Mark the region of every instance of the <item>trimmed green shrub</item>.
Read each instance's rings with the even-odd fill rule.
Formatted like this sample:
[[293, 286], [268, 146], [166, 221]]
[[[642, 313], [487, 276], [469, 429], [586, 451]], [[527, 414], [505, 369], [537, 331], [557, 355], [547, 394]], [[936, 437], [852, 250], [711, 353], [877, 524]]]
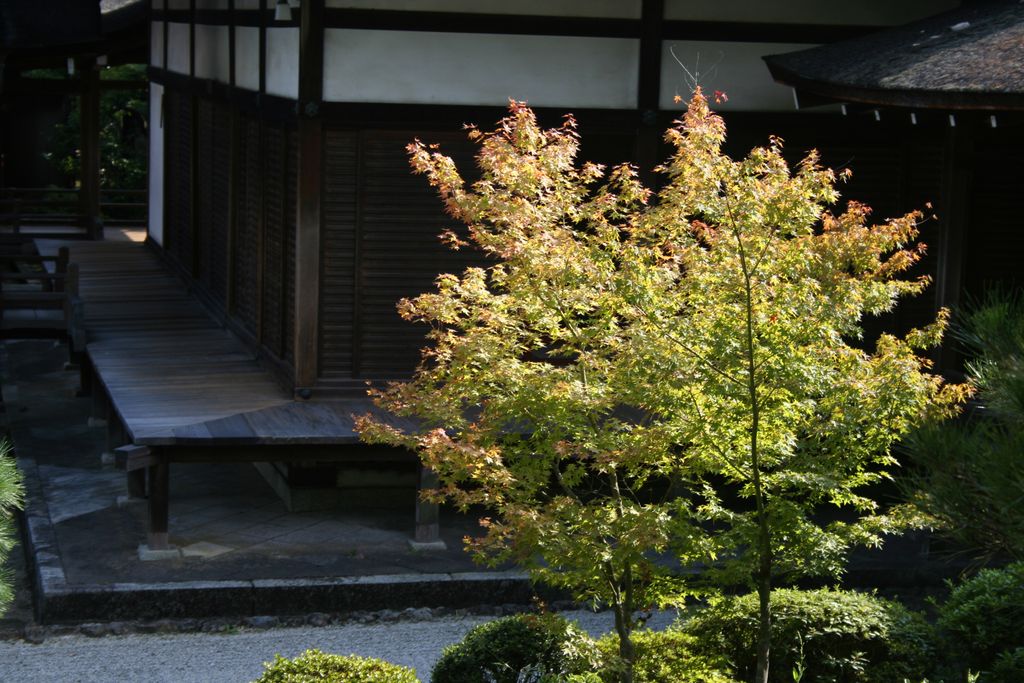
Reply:
[[[920, 616], [895, 603], [861, 593], [833, 590], [799, 590], [781, 589], [772, 592], [772, 645], [770, 661], [770, 681], [792, 683], [795, 669], [803, 668], [802, 683], [891, 683], [905, 679], [920, 680], [926, 676], [932, 663], [932, 630]], [[757, 595], [752, 593], [736, 598], [725, 599], [698, 613], [683, 628], [694, 637], [691, 647], [694, 654], [708, 658], [724, 655], [732, 664], [734, 678], [748, 681], [754, 677], [756, 661], [756, 638], [759, 608]]]
[[527, 615], [505, 617], [480, 625], [471, 630], [461, 642], [447, 647], [433, 669], [431, 680], [436, 683], [516, 683], [521, 671], [527, 670], [541, 674], [560, 676], [585, 673], [596, 668], [597, 660], [596, 648], [585, 632], [557, 615]]
[[[692, 648], [695, 637], [674, 626], [663, 631], [640, 630], [635, 631], [632, 638], [636, 651], [636, 661], [634, 665], [634, 683], [734, 683], [729, 675], [725, 660], [719, 656], [711, 658], [695, 655]], [[619, 640], [613, 632], [597, 641], [603, 661], [601, 682], [606, 683], [618, 682]]]
[[[1001, 653], [1006, 653], [1003, 666], [1009, 672], [1014, 659], [1024, 664], [1024, 654], [1015, 655], [1013, 651], [1024, 647], [1024, 562], [1018, 562], [999, 569], [986, 569], [952, 589], [950, 596], [940, 607], [937, 623], [951, 655], [961, 667], [986, 671], [991, 670]], [[1024, 676], [1009, 679], [1017, 682], [1024, 680]]]
[[310, 649], [293, 659], [286, 659], [278, 654], [271, 663], [264, 663], [265, 672], [253, 683], [420, 683], [413, 669], [372, 658], [364, 658], [353, 655], [345, 656], [324, 653], [315, 649]]

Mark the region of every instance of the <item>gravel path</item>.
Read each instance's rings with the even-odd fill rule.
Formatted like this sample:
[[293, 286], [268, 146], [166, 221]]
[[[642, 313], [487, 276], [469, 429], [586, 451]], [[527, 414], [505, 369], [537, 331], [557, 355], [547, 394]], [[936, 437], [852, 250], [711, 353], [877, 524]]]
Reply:
[[[481, 616], [452, 616], [419, 621], [234, 631], [229, 633], [139, 634], [93, 638], [81, 635], [58, 636], [37, 645], [19, 641], [0, 642], [0, 680], [23, 683], [242, 683], [254, 680], [262, 671], [261, 663], [271, 659], [276, 652], [291, 658], [307, 648], [315, 647], [327, 652], [378, 657], [391, 662], [415, 668], [424, 683], [429, 682], [429, 673], [444, 646], [459, 641], [470, 628], [494, 618]], [[564, 613], [567, 618], [575, 620], [596, 636], [612, 629], [612, 614], [574, 611]], [[671, 613], [656, 614], [649, 625], [661, 629], [673, 620]]]

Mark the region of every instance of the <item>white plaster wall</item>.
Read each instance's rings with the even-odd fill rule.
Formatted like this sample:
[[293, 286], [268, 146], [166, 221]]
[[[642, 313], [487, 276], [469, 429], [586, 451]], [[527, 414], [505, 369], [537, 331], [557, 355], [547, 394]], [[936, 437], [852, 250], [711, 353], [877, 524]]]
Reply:
[[230, 83], [230, 53], [229, 30], [228, 26], [218, 26], [197, 24], [195, 28], [195, 51], [196, 67], [195, 72], [197, 77], [216, 80], [223, 83]]
[[824, 0], [717, 0], [710, 2], [687, 0], [666, 0], [665, 16], [669, 19], [708, 21], [737, 21], [778, 23], [896, 25], [951, 9], [960, 4], [958, 0], [858, 0], [854, 2], [828, 2]]
[[150, 94], [149, 156], [148, 221], [148, 234], [153, 240], [162, 245], [163, 241], [164, 185], [164, 134], [162, 104], [164, 88], [160, 84], [150, 83]]
[[240, 27], [235, 28], [235, 75], [237, 87], [255, 91], [259, 89], [259, 29], [255, 27]]
[[344, 8], [431, 11], [563, 16], [605, 17], [620, 18], [639, 18], [641, 14], [641, 0], [436, 0], [326, 0], [327, 7]]
[[299, 28], [267, 28], [266, 67], [266, 90], [268, 94], [297, 99], [298, 93]]
[[325, 36], [324, 100], [371, 102], [491, 105], [506, 105], [509, 98], [524, 100], [535, 106], [629, 108], [636, 107], [639, 42], [631, 39], [329, 29]]
[[[666, 109], [682, 109], [695, 85], [699, 85], [710, 98], [716, 89], [727, 94], [728, 101], [713, 105], [716, 110], [762, 110], [791, 111], [795, 109], [791, 88], [774, 82], [761, 56], [788, 52], [812, 47], [806, 44], [748, 43], [716, 41], [666, 41], [663, 45], [661, 89], [661, 108]], [[682, 96], [683, 101], [680, 105], [673, 102], [674, 95]]]
[[151, 25], [151, 38], [150, 43], [151, 49], [150, 64], [155, 67], [163, 68], [164, 25], [163, 22], [158, 22], [154, 21]]
[[183, 74], [190, 74], [190, 29], [188, 24], [178, 23], [168, 23], [168, 70]]

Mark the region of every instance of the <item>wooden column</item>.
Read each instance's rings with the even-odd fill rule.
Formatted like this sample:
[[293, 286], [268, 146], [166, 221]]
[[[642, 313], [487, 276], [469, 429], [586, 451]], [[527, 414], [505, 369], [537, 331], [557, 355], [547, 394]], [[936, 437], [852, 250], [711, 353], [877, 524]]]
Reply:
[[320, 114], [322, 99], [324, 36], [324, 0], [307, 0], [301, 4], [300, 33], [298, 121], [298, 174], [295, 258], [295, 326], [294, 333], [295, 395], [301, 398], [309, 398], [318, 376], [318, 333], [323, 130]]
[[100, 111], [99, 73], [95, 55], [80, 60], [78, 65], [81, 81], [80, 114], [80, 211], [82, 226], [93, 239], [102, 239], [102, 226], [100, 215]]
[[653, 169], [660, 161], [659, 155], [662, 133], [659, 120], [662, 60], [662, 32], [664, 13], [664, 0], [642, 0], [640, 52], [637, 101], [639, 116], [635, 158], [642, 179], [649, 184], [654, 177]]

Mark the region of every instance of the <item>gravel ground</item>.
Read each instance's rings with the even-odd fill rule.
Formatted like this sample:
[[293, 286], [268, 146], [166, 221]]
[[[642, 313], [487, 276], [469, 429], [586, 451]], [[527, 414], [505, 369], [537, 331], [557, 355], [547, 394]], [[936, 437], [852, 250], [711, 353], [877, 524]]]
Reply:
[[[271, 659], [276, 652], [291, 658], [311, 646], [327, 652], [378, 657], [397, 664], [413, 667], [425, 683], [429, 682], [429, 673], [444, 647], [459, 640], [470, 628], [494, 618], [481, 616], [452, 616], [426, 620], [261, 630], [231, 629], [223, 633], [139, 634], [93, 638], [79, 634], [52, 637], [39, 644], [16, 641], [0, 642], [0, 680], [23, 683], [243, 683], [255, 679], [262, 671], [261, 663]], [[574, 611], [563, 613], [596, 636], [612, 629], [612, 614]], [[673, 614], [659, 613], [649, 623], [653, 628], [662, 628], [672, 622]]]

